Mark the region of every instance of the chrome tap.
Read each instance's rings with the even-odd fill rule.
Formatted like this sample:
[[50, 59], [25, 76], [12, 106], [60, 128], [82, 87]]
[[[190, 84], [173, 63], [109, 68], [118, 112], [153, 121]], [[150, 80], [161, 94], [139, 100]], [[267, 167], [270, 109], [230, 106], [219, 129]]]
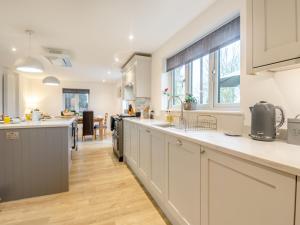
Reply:
[[182, 123], [184, 121], [184, 117], [183, 112], [184, 106], [183, 102], [179, 96], [170, 96], [168, 101], [168, 105], [167, 109], [169, 112], [170, 105], [170, 101], [173, 99], [179, 99], [179, 100], [181, 104], [181, 111], [180, 118], [179, 118]]

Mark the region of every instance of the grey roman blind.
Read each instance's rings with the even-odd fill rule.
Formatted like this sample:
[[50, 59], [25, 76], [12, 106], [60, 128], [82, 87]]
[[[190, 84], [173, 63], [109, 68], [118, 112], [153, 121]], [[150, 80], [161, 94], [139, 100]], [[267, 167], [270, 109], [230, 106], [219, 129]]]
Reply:
[[167, 72], [192, 61], [205, 55], [215, 51], [220, 48], [233, 42], [240, 39], [240, 17], [237, 18], [224, 25], [196, 42], [190, 46], [181, 51], [175, 55], [167, 59], [167, 63], [166, 66]]
[[90, 92], [90, 90], [88, 89], [77, 89], [63, 88], [63, 93], [66, 94], [64, 93], [79, 94], [89, 94]]

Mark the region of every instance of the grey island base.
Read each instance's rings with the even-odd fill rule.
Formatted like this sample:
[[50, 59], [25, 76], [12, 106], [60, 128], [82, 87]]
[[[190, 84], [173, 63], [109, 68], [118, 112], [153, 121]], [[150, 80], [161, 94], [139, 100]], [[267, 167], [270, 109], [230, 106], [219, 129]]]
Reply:
[[4, 126], [0, 127], [0, 198], [4, 201], [16, 200], [31, 197], [57, 193], [68, 191], [69, 187], [69, 174], [71, 147], [71, 130], [72, 120], [54, 126], [25, 126], [21, 128], [15, 127], [10, 127], [6, 129]]

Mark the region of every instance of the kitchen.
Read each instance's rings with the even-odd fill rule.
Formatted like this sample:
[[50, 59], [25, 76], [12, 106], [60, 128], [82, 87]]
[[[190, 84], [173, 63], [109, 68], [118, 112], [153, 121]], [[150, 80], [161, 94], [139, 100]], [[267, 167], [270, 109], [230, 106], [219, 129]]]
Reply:
[[[63, 110], [62, 88], [90, 89], [91, 110], [101, 113], [108, 111], [110, 115], [125, 113], [136, 114], [142, 118], [123, 118], [123, 162], [119, 162], [113, 153], [110, 136], [107, 145], [99, 140], [79, 143], [79, 151], [71, 151], [73, 158], [70, 166], [69, 191], [58, 194], [0, 203], [0, 224], [186, 224], [219, 225], [262, 224], [266, 225], [299, 224], [299, 194], [300, 156], [299, 137], [296, 131], [299, 120], [295, 118], [300, 112], [297, 96], [300, 96], [299, 84], [297, 24], [297, 1], [220, 0], [196, 2], [192, 0], [183, 8], [179, 0], [172, 3], [179, 9], [186, 9], [190, 17], [182, 10], [182, 18], [173, 17], [163, 3], [139, 8], [145, 17], [149, 16], [146, 9], [155, 9], [162, 24], [153, 22], [151, 26], [145, 21], [144, 25], [151, 29], [164, 25], [173, 29], [172, 35], [164, 36], [166, 28], [148, 38], [155, 40], [156, 34], [164, 37], [154, 50], [134, 46], [141, 36], [134, 32], [128, 36], [130, 51], [123, 58], [117, 54], [109, 56], [113, 66], [104, 72], [107, 77], [87, 82], [77, 79], [66, 80], [60, 77], [60, 86], [43, 86], [41, 78], [26, 74], [21, 76], [14, 95], [19, 96], [19, 104], [9, 104], [23, 114], [30, 104], [38, 106], [43, 111], [55, 116]], [[18, 134], [1, 134], [1, 140], [15, 139]], [[147, 66], [140, 68], [140, 60], [149, 57], [150, 70]], [[115, 69], [121, 74], [114, 82], [108, 79]], [[11, 61], [0, 62], [6, 66], [11, 66]], [[21, 124], [6, 124], [1, 126], [21, 126]], [[38, 41], [39, 30], [34, 28], [36, 37]], [[61, 130], [68, 130], [69, 124], [64, 129], [63, 121]], [[160, 14], [160, 9], [170, 14]], [[273, 106], [280, 106], [283, 112]], [[183, 100], [185, 109], [181, 110]], [[131, 104], [132, 110], [126, 111]], [[101, 151], [99, 145], [105, 145]], [[72, 123], [72, 117], [67, 123]]]

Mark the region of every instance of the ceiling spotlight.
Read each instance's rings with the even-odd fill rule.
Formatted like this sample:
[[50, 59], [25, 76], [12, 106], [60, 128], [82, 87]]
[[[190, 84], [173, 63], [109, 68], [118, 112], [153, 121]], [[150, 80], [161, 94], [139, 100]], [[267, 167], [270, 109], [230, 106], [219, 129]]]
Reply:
[[120, 61], [118, 57], [115, 57], [115, 61], [118, 62]]
[[101, 81], [104, 83], [107, 81], [104, 79]]
[[131, 33], [128, 38], [129, 38], [130, 41], [134, 39], [134, 37]]
[[108, 71], [107, 74], [110, 75], [111, 73], [111, 71]]
[[12, 47], [11, 51], [16, 52], [18, 50], [14, 47]]

